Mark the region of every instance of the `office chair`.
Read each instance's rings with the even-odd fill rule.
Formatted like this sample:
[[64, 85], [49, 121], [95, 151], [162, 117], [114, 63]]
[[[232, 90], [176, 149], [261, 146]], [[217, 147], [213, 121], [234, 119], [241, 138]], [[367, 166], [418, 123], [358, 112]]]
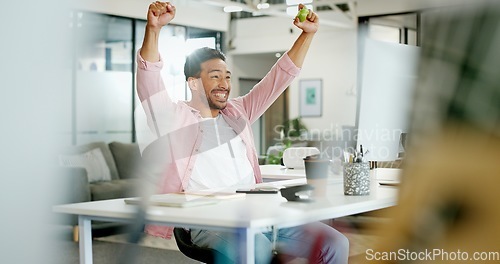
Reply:
[[205, 263], [210, 264], [215, 263], [215, 259], [218, 263], [233, 263], [228, 258], [219, 252], [213, 249], [198, 246], [192, 243], [191, 238], [190, 232], [182, 228], [174, 228], [174, 236], [178, 247], [181, 252], [186, 256], [192, 259]]

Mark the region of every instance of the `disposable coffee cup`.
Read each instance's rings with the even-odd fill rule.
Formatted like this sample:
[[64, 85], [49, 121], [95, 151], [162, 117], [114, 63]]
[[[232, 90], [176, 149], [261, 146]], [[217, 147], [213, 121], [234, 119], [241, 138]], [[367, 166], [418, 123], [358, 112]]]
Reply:
[[327, 180], [329, 167], [330, 163], [330, 160], [320, 158], [319, 155], [311, 155], [313, 156], [308, 156], [303, 159], [304, 161], [305, 170], [307, 182], [308, 184], [313, 186], [314, 188], [313, 192], [313, 196], [317, 197], [321, 197], [326, 195]]
[[369, 173], [370, 167], [369, 162], [356, 162], [354, 163], [344, 163], [343, 166], [344, 190], [344, 195], [370, 195], [370, 180]]

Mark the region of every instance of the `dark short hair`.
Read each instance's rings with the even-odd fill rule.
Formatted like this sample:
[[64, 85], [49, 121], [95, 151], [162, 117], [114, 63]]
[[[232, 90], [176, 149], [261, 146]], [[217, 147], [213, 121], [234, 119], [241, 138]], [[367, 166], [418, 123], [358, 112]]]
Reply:
[[221, 52], [217, 50], [208, 47], [204, 47], [194, 50], [187, 58], [184, 67], [184, 74], [187, 82], [189, 77], [199, 77], [201, 70], [201, 64], [206, 61], [213, 59], [220, 59], [226, 61], [225, 55]]

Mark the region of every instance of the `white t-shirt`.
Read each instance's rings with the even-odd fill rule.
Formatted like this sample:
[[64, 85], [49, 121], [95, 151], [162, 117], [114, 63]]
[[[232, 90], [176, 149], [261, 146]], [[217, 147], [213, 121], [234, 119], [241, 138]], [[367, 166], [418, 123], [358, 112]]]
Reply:
[[206, 118], [200, 123], [200, 127], [203, 131], [202, 142], [197, 155], [196, 160], [188, 186], [185, 190], [198, 190], [222, 188], [239, 185], [255, 184], [255, 179], [253, 170], [246, 153], [246, 147], [240, 136], [233, 130], [220, 114], [215, 118]]

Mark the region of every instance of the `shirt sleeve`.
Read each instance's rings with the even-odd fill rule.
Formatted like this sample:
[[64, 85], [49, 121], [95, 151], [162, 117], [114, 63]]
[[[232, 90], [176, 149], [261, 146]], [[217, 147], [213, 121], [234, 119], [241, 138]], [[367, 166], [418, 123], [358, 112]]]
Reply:
[[166, 91], [161, 75], [161, 71], [163, 67], [163, 62], [162, 58], [157, 62], [150, 62], [145, 60], [140, 54], [140, 49], [137, 53], [137, 74], [136, 78], [137, 84], [137, 92], [141, 102], [160, 92]]
[[140, 110], [135, 112], [137, 137], [139, 142], [142, 146], [146, 146], [155, 140], [166, 134], [172, 130], [172, 119], [174, 115], [175, 106], [167, 92], [161, 76], [161, 70], [163, 66], [163, 62], [161, 58], [159, 62], [151, 62], [144, 60], [140, 54], [140, 49], [137, 53], [137, 73], [136, 78], [137, 86], [137, 91], [143, 111]]

